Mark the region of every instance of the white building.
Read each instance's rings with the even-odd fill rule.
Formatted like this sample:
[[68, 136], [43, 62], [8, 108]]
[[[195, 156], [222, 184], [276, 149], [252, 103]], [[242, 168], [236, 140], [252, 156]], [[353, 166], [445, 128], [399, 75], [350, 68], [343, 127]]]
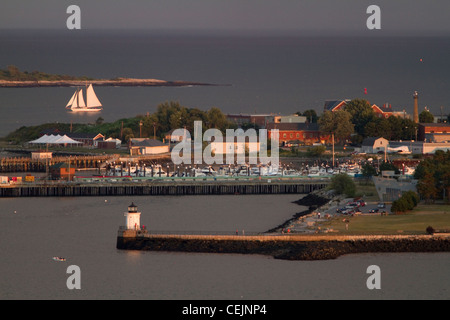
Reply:
[[104, 141], [109, 142], [114, 142], [116, 144], [116, 148], [119, 149], [121, 146], [122, 142], [121, 140], [116, 138], [117, 139], [113, 139], [112, 137], [109, 138]]
[[40, 160], [41, 159], [52, 159], [52, 152], [44, 151], [32, 151], [31, 154], [31, 158], [34, 159]]
[[126, 229], [133, 230], [140, 230], [140, 217], [141, 213], [137, 211], [137, 206], [133, 203], [128, 207], [128, 211], [124, 214], [126, 218]]
[[308, 119], [307, 120], [306, 116], [300, 116], [296, 114], [292, 115], [284, 116], [274, 116], [274, 123], [306, 123]]
[[259, 153], [260, 149], [260, 145], [259, 141], [253, 142], [255, 141], [249, 141], [249, 139], [245, 139], [248, 141], [239, 141], [236, 136], [233, 142], [227, 144], [226, 139], [222, 139], [226, 141], [211, 141], [211, 153], [216, 154], [225, 154], [244, 155], [250, 153]]
[[386, 139], [382, 137], [377, 138], [375, 137], [369, 137], [365, 139], [364, 139], [362, 143], [361, 152], [364, 153], [377, 153], [381, 151], [383, 152], [387, 152], [389, 145], [389, 141]]
[[169, 145], [162, 142], [158, 140], [145, 138], [145, 139], [138, 138], [134, 138], [130, 140], [130, 155], [152, 155], [168, 153], [169, 151]]
[[401, 146], [407, 146], [412, 153], [413, 154], [434, 154], [437, 150], [441, 150], [445, 152], [445, 151], [450, 150], [450, 142], [440, 142], [432, 143], [434, 142], [414, 141], [390, 141], [389, 146], [393, 148], [397, 148]]

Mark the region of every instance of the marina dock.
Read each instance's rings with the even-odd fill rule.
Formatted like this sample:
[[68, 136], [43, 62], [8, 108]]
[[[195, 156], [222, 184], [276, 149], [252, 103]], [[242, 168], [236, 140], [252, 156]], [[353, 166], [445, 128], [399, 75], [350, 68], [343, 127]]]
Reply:
[[261, 194], [307, 194], [316, 190], [325, 188], [329, 182], [324, 180], [304, 179], [230, 179], [226, 180], [214, 179], [181, 179], [183, 178], [173, 179], [151, 179], [131, 181], [109, 182], [54, 182], [50, 181], [39, 183], [28, 184], [24, 183], [20, 184], [2, 185], [0, 188], [0, 197], [24, 197], [81, 196], [124, 196], [139, 195], [144, 196], [159, 195], [238, 195]]
[[27, 172], [45, 172], [48, 167], [54, 164], [60, 163], [62, 162], [78, 168], [84, 168], [97, 169], [106, 161], [111, 160], [112, 157], [108, 155], [84, 155], [82, 156], [55, 156], [50, 159], [33, 159], [28, 156], [16, 157], [0, 158], [0, 173]]

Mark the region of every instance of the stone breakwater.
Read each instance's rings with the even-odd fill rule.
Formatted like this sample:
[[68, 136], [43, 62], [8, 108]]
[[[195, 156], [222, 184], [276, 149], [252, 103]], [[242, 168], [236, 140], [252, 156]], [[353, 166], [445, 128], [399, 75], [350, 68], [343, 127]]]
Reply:
[[14, 81], [0, 80], [0, 87], [13, 88], [43, 87], [71, 87], [84, 86], [88, 83], [97, 86], [216, 86], [216, 84], [203, 83], [199, 82], [179, 81], [169, 81], [154, 79], [143, 79], [121, 78], [108, 80], [104, 79], [90, 80], [61, 80], [49, 81], [45, 80], [39, 81]]
[[277, 259], [292, 260], [319, 260], [334, 259], [346, 254], [369, 253], [416, 252], [450, 252], [450, 235], [398, 236], [305, 236], [284, 236], [276, 235], [252, 236], [182, 235], [137, 234], [133, 230], [118, 235], [116, 248], [128, 250], [168, 251], [185, 252], [210, 253], [256, 254], [270, 255]]

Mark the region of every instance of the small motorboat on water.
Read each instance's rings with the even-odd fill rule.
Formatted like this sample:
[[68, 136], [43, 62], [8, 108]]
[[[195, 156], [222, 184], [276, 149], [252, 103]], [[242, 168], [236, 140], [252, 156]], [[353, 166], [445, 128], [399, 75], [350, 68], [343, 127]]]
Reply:
[[61, 257], [53, 257], [53, 260], [61, 262], [65, 262], [67, 260], [65, 258]]

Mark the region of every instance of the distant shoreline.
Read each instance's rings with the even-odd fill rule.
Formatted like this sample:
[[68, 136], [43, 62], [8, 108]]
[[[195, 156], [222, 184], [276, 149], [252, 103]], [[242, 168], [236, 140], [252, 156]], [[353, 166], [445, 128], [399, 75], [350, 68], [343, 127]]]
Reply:
[[78, 80], [54, 80], [50, 81], [46, 80], [30, 81], [22, 81], [0, 80], [0, 88], [19, 88], [42, 87], [69, 87], [86, 86], [87, 84], [91, 84], [95, 86], [172, 86], [176, 87], [187, 86], [228, 86], [226, 85], [212, 84], [208, 83], [184, 81], [170, 81], [155, 79], [145, 79], [123, 78], [114, 79]]

